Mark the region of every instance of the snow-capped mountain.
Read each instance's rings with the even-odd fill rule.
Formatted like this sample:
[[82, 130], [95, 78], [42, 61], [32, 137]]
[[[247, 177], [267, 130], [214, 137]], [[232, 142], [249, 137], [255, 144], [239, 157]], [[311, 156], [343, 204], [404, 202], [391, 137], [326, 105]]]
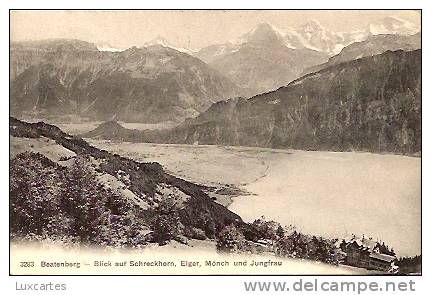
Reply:
[[386, 34], [412, 35], [417, 33], [421, 30], [412, 23], [408, 21], [401, 19], [397, 17], [386, 17], [375, 23], [369, 25], [369, 33], [373, 35]]
[[413, 35], [420, 31], [413, 23], [396, 17], [385, 17], [379, 21], [368, 25], [365, 29], [348, 32], [334, 32], [329, 30], [324, 27], [316, 20], [311, 20], [298, 28], [285, 30], [284, 35], [284, 40], [287, 47], [294, 48], [299, 48], [303, 47], [319, 51], [326, 52], [332, 55], [338, 54], [343, 48], [355, 42], [360, 42], [365, 40], [372, 35], [388, 34]]
[[239, 38], [228, 43], [206, 47], [195, 54], [195, 56], [206, 62], [225, 76], [244, 89], [250, 89], [250, 93], [256, 94], [276, 89], [299, 77], [299, 74], [307, 67], [326, 62], [329, 56], [326, 52], [322, 52], [301, 46], [298, 48], [286, 46], [285, 41], [285, 35], [275, 27], [267, 23], [262, 23], [257, 26]]
[[233, 45], [234, 44], [240, 45], [246, 43], [255, 43], [260, 44], [264, 42], [268, 42], [273, 44], [276, 43], [280, 43], [280, 44], [284, 43], [283, 37], [283, 33], [276, 28], [272, 25], [268, 23], [262, 23], [257, 25], [257, 26], [247, 33], [241, 36], [236, 40], [232, 41]]
[[336, 32], [329, 30], [323, 26], [316, 20], [311, 20], [304, 24], [298, 27], [280, 29], [268, 23], [263, 23], [258, 25], [250, 31], [236, 39], [224, 44], [214, 45], [201, 49], [196, 55], [206, 61], [212, 61], [214, 57], [235, 52], [242, 44], [249, 43], [258, 43], [267, 42], [276, 43], [283, 42], [286, 47], [293, 49], [306, 48], [317, 51], [324, 52], [330, 55], [338, 54], [343, 48], [355, 42], [360, 42], [366, 40], [370, 35], [389, 34], [412, 35], [420, 31], [420, 29], [410, 22], [396, 17], [385, 17], [378, 21], [367, 26], [362, 29], [348, 32]]
[[335, 54], [341, 48], [345, 46], [345, 36], [339, 33], [332, 32], [323, 27], [317, 20], [312, 20], [295, 29], [291, 28], [285, 29], [284, 39], [285, 45], [291, 48], [307, 48], [318, 51], [325, 52], [329, 54]]
[[143, 46], [141, 47], [148, 47], [152, 46], [157, 45], [169, 48], [171, 48], [184, 53], [190, 54], [193, 52], [190, 49], [177, 46], [174, 45], [165, 38], [161, 36], [157, 36], [157, 37], [149, 41], [145, 42]]
[[[361, 29], [353, 31], [332, 31], [326, 28], [316, 20], [311, 20], [297, 27], [291, 27], [280, 29], [269, 23], [264, 23], [258, 24], [255, 28], [235, 39], [222, 44], [211, 45], [203, 48], [198, 51], [173, 44], [162, 36], [159, 36], [145, 43], [143, 47], [158, 45], [171, 48], [185, 53], [194, 55], [209, 63], [220, 56], [236, 52], [243, 44], [282, 43], [287, 47], [291, 49], [307, 48], [312, 50], [326, 53], [332, 56], [337, 54], [345, 47], [355, 42], [360, 42], [366, 40], [370, 35], [389, 34], [412, 35], [420, 31], [416, 25], [406, 20], [401, 19], [397, 17], [385, 17], [380, 20], [370, 24]], [[111, 51], [109, 45], [98, 49], [105, 51]]]
[[238, 50], [242, 45], [247, 44], [265, 43], [268, 44], [281, 44], [291, 49], [304, 49], [304, 48], [326, 53], [332, 55], [339, 53], [343, 47], [356, 41], [363, 41], [369, 34], [363, 31], [359, 32], [347, 33], [332, 32], [323, 27], [318, 21], [312, 20], [297, 28], [286, 28], [282, 30], [268, 23], [263, 23], [258, 25], [250, 31], [236, 39], [224, 44], [214, 45], [202, 49], [195, 55], [207, 62], [211, 62], [216, 58], [222, 55], [232, 53]]
[[98, 44], [96, 45], [98, 50], [104, 52], [121, 52], [127, 49], [118, 48], [108, 43], [101, 43], [103, 44]]
[[261, 23], [248, 32], [236, 39], [223, 44], [208, 46], [193, 54], [207, 63], [240, 86], [247, 89], [254, 89], [255, 93], [264, 92], [278, 88], [299, 77], [304, 70], [325, 63], [329, 57], [339, 54], [345, 47], [358, 42], [362, 42], [375, 35], [385, 34], [400, 35], [410, 35], [420, 30], [412, 23], [393, 17], [386, 17], [359, 30], [348, 32], [335, 32], [328, 29], [315, 20], [311, 20], [296, 28], [286, 28], [280, 29], [269, 23]]

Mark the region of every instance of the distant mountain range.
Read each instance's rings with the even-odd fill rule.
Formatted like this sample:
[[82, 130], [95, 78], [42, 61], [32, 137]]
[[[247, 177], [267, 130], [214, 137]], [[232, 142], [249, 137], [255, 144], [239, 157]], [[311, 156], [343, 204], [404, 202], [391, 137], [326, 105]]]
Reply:
[[330, 58], [326, 63], [310, 67], [303, 72], [302, 75], [318, 71], [332, 65], [335, 65], [344, 62], [349, 61], [368, 56], [372, 56], [390, 50], [392, 51], [399, 50], [409, 51], [419, 49], [421, 48], [421, 33], [417, 33], [413, 35], [397, 35], [393, 34], [375, 35], [370, 36], [365, 40], [360, 42], [356, 42], [349, 45], [342, 49], [340, 53]]
[[197, 55], [202, 57], [204, 61], [211, 62], [213, 57], [210, 53], [214, 52], [216, 56], [228, 53], [231, 51], [237, 50], [240, 45], [249, 41], [250, 36], [253, 36], [261, 27], [265, 27], [288, 47], [292, 49], [305, 48], [311, 49], [316, 51], [325, 52], [331, 56], [337, 54], [346, 46], [354, 42], [364, 41], [370, 36], [384, 34], [411, 35], [418, 33], [420, 29], [410, 22], [394, 17], [386, 17], [378, 21], [369, 25], [362, 29], [348, 32], [335, 32], [328, 29], [323, 26], [316, 20], [312, 20], [299, 27], [279, 29], [272, 25], [267, 23], [260, 24], [248, 33], [228, 43], [206, 47], [200, 50]]
[[157, 36], [157, 37], [147, 42], [146, 41], [142, 47], [147, 47], [157, 45], [174, 49], [178, 51], [183, 52], [188, 54], [193, 55], [193, 50], [177, 46], [174, 45], [169, 41], [165, 38], [161, 36]]
[[[213, 104], [207, 111], [173, 129], [158, 131], [139, 131], [121, 130], [121, 140], [171, 143], [233, 145], [313, 150], [391, 152], [395, 153], [412, 154], [421, 152], [421, 50], [407, 51], [397, 50], [328, 66], [318, 72], [307, 75], [275, 91], [256, 96], [249, 99], [233, 99]], [[101, 125], [95, 132], [82, 135], [114, 139], [106, 131], [105, 125]]]
[[[297, 28], [289, 28], [281, 30], [267, 23], [260, 24], [249, 32], [236, 40], [223, 44], [206, 47], [194, 54], [229, 78], [238, 85], [244, 88], [253, 89], [255, 94], [270, 91], [287, 84], [300, 76], [306, 69], [327, 61], [329, 57], [339, 53], [345, 47], [352, 43], [366, 40], [380, 34], [395, 34], [400, 37], [416, 33], [420, 30], [409, 22], [392, 17], [387, 17], [376, 23], [372, 24], [362, 30], [350, 32], [333, 32], [325, 28], [317, 21], [313, 20]], [[393, 48], [393, 46], [388, 46], [387, 50], [404, 48]]]
[[235, 44], [226, 44], [219, 46], [214, 46], [203, 49], [195, 55], [209, 64], [242, 88], [251, 89], [254, 94], [270, 91], [287, 84], [291, 81], [299, 77], [304, 69], [327, 61], [328, 55], [325, 53], [306, 48], [293, 49], [285, 46], [282, 36], [276, 32], [270, 24], [262, 24], [241, 38], [241, 43]]
[[197, 58], [170, 48], [158, 45], [140, 48], [134, 47], [121, 52], [99, 51], [94, 44], [76, 40], [49, 40], [43, 41], [11, 43], [11, 111], [15, 116], [32, 115], [38, 117], [74, 115], [85, 117], [95, 120], [107, 120], [112, 119], [135, 122], [181, 121], [189, 117], [194, 117], [209, 107], [212, 103], [241, 95], [242, 90], [218, 72]]
[[275, 90], [286, 85], [302, 76], [340, 63], [399, 49], [407, 51], [420, 48], [421, 38], [417, 28], [411, 23], [396, 18], [388, 17], [355, 32], [333, 32], [325, 28], [316, 21], [311, 21], [297, 28], [278, 29], [267, 23], [260, 24], [234, 41], [219, 45], [213, 45], [194, 52], [190, 49], [177, 46], [160, 36], [142, 44], [140, 48], [119, 49], [109, 44], [95, 44], [78, 40], [56, 39], [38, 41], [12, 42], [10, 47], [11, 89], [11, 114], [23, 118], [45, 118], [67, 120], [119, 120], [129, 122], [154, 123], [168, 121], [180, 122], [197, 116], [206, 110], [214, 103], [237, 97], [248, 97]]
[[386, 34], [409, 35], [418, 33], [419, 29], [409, 22], [395, 17], [385, 17], [379, 21], [371, 24], [364, 28], [356, 31], [348, 32], [334, 32], [324, 28], [318, 21], [312, 21], [308, 23], [296, 30], [290, 29], [286, 31], [284, 39], [288, 45], [298, 47], [306, 47], [308, 48], [326, 52], [331, 55], [337, 54], [346, 46], [355, 42], [363, 41], [370, 37], [375, 35]]

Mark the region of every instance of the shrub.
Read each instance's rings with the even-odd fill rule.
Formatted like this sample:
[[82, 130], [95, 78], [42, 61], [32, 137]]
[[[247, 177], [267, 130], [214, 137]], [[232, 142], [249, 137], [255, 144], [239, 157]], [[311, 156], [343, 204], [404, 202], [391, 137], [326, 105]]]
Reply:
[[184, 235], [189, 238], [194, 239], [201, 240], [205, 240], [206, 238], [205, 232], [202, 229], [196, 228], [192, 226], [186, 226], [184, 229]]
[[341, 258], [340, 250], [336, 246], [336, 240], [330, 240], [314, 236], [310, 237], [299, 232], [295, 231], [293, 233], [282, 238], [277, 241], [274, 251], [275, 251], [276, 255], [297, 258], [303, 258], [334, 264], [338, 264]]
[[275, 249], [276, 254], [281, 256], [285, 256], [297, 258], [307, 258], [307, 245], [308, 241], [306, 236], [299, 232], [295, 231], [293, 233], [277, 241]]
[[150, 226], [151, 230], [153, 230], [153, 241], [159, 243], [159, 245], [165, 245], [169, 241], [177, 237], [180, 233], [180, 224], [179, 217], [175, 216], [165, 215], [157, 215], [153, 220]]
[[252, 225], [256, 230], [260, 239], [265, 239], [269, 240], [274, 241], [281, 237], [282, 236], [284, 236], [284, 231], [280, 224], [276, 222], [272, 221], [267, 221], [263, 215], [260, 219], [256, 219], [252, 224]]
[[276, 234], [279, 238], [283, 238], [285, 234], [285, 231], [281, 225], [278, 225], [276, 232]]

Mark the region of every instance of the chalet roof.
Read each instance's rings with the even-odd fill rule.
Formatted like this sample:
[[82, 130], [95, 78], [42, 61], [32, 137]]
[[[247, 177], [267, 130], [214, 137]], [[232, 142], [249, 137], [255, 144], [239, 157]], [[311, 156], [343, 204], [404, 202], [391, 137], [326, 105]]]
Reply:
[[351, 244], [355, 243], [361, 248], [364, 250], [367, 250], [372, 251], [375, 247], [377, 244], [377, 242], [371, 239], [367, 238], [364, 239], [360, 238], [352, 238], [351, 240], [347, 241], [347, 244]]
[[377, 241], [370, 237], [367, 237], [363, 234], [361, 238], [355, 235], [351, 235], [350, 239], [344, 239], [342, 240], [346, 243], [346, 247], [353, 246], [353, 248], [357, 248], [358, 250], [363, 251], [370, 253], [374, 252], [379, 253], [385, 253], [390, 256], [395, 256], [395, 254], [392, 249], [388, 249], [390, 248], [383, 242]]
[[366, 238], [364, 239], [357, 239], [358, 241], [357, 240], [358, 245], [362, 246], [363, 248], [367, 248], [372, 250], [377, 244], [377, 242], [371, 239]]
[[377, 253], [373, 252], [374, 253], [371, 253], [369, 257], [373, 259], [380, 260], [385, 262], [389, 262], [389, 263], [396, 259], [396, 257], [389, 255]]

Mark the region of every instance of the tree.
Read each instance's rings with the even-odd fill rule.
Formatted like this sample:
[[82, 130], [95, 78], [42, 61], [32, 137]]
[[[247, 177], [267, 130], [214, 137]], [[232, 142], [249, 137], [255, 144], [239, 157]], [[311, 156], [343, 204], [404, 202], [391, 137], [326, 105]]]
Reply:
[[279, 238], [283, 238], [285, 233], [285, 232], [282, 226], [280, 225], [279, 225], [276, 231], [276, 233]]
[[27, 152], [16, 156], [11, 162], [10, 169], [11, 174], [10, 193], [10, 210], [11, 232], [14, 237], [35, 238], [48, 238], [101, 245], [118, 246], [128, 245], [136, 246], [141, 244], [145, 241], [139, 236], [143, 226], [136, 217], [138, 210], [133, 202], [119, 192], [115, 192], [105, 186], [97, 180], [94, 170], [89, 166], [89, 156], [77, 156], [74, 164], [69, 168], [58, 165], [41, 154]]
[[276, 255], [285, 256], [297, 258], [308, 258], [307, 252], [309, 251], [308, 246], [309, 241], [307, 236], [295, 230], [294, 232], [287, 236], [278, 240], [276, 244], [275, 251]]
[[277, 236], [276, 230], [281, 226], [279, 223], [272, 221], [267, 221], [264, 216], [261, 216], [261, 218], [255, 220], [252, 224], [253, 227], [257, 230], [259, 237], [260, 238], [262, 239], [275, 240]]
[[217, 238], [217, 243], [216, 245], [218, 250], [222, 251], [231, 252], [237, 252], [243, 250], [245, 246], [245, 240], [244, 236], [238, 228], [233, 224], [232, 224], [223, 228], [219, 234]]
[[105, 233], [107, 241], [100, 241], [100, 232], [104, 230], [109, 230], [110, 220], [109, 212], [106, 211], [107, 196], [109, 192], [99, 183], [94, 180], [94, 176], [89, 169], [86, 157], [77, 157], [69, 172], [66, 176], [67, 178], [62, 187], [62, 205], [74, 220], [71, 234], [80, 238], [81, 242], [95, 242], [95, 240], [100, 243], [110, 243], [109, 233]]
[[47, 228], [53, 215], [57, 214], [60, 210], [59, 205], [58, 192], [54, 187], [56, 183], [63, 181], [63, 175], [57, 165], [42, 155], [38, 153], [25, 152], [16, 156], [10, 163], [10, 224], [11, 232], [24, 235], [29, 233], [38, 235], [47, 234]]
[[151, 230], [153, 230], [153, 237], [154, 241], [159, 243], [159, 245], [165, 245], [169, 241], [178, 237], [182, 233], [183, 227], [180, 221], [180, 218], [176, 209], [176, 206], [174, 202], [171, 198], [164, 198], [160, 203], [158, 208], [155, 213], [156, 214], [150, 225]]

